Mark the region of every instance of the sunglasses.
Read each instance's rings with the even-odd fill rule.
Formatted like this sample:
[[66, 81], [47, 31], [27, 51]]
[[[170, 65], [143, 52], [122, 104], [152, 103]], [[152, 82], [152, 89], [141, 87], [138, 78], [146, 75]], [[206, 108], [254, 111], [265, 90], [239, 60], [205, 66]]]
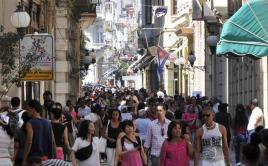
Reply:
[[202, 117], [210, 117], [210, 114], [202, 114]]
[[52, 109], [62, 109], [62, 108], [61, 104], [55, 103], [57, 104], [53, 104], [52, 107]]
[[164, 134], [164, 128], [161, 128], [161, 135], [163, 138]]

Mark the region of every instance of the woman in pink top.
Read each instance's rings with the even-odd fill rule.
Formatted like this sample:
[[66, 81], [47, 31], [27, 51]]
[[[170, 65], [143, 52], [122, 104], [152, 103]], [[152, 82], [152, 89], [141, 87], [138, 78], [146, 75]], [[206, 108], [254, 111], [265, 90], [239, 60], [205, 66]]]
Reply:
[[117, 165], [119, 161], [117, 160], [120, 156], [121, 160], [121, 165], [124, 166], [140, 166], [147, 165], [147, 158], [143, 148], [142, 145], [141, 139], [137, 136], [136, 135], [134, 131], [134, 125], [132, 121], [130, 120], [125, 120], [124, 122], [123, 120], [122, 128], [125, 134], [125, 135], [118, 139], [117, 138], [116, 152], [117, 156], [115, 162], [115, 166]]
[[185, 126], [180, 122], [178, 121], [173, 121], [169, 124], [167, 133], [168, 137], [163, 143], [160, 156], [161, 166], [189, 166], [190, 164], [190, 158], [193, 154], [193, 148], [192, 144], [190, 140], [190, 136], [187, 134], [185, 134], [186, 130]]

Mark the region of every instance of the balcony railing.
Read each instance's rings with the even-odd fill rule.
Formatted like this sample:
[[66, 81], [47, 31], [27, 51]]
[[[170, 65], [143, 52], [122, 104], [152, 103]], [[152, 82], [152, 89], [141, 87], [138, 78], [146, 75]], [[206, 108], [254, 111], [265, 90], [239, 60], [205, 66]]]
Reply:
[[92, 13], [96, 14], [96, 9], [97, 3], [92, 2], [91, 0], [76, 0], [76, 6], [79, 10], [80, 13]]

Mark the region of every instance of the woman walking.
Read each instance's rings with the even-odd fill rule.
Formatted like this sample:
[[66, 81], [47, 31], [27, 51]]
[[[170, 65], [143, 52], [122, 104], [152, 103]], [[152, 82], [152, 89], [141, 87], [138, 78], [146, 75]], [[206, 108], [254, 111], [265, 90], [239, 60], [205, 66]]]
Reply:
[[22, 126], [17, 132], [17, 138], [15, 138], [15, 166], [21, 166], [22, 164], [24, 149], [26, 137], [27, 135], [26, 130], [26, 126], [27, 122], [32, 118], [26, 113], [28, 112], [23, 112], [22, 117], [21, 117], [23, 121], [23, 125]]
[[169, 124], [167, 133], [168, 137], [164, 142], [161, 149], [160, 159], [161, 163], [161, 166], [189, 166], [190, 164], [190, 158], [193, 154], [193, 147], [191, 141], [190, 142], [191, 139], [189, 135], [184, 132], [186, 132], [186, 128], [185, 127], [181, 122], [177, 121], [173, 121]]
[[68, 153], [71, 149], [70, 144], [69, 146], [68, 132], [68, 128], [64, 125], [63, 125], [61, 121], [62, 119], [62, 107], [60, 103], [55, 103], [52, 105], [51, 114], [51, 123], [55, 139], [55, 141], [57, 148], [57, 158], [61, 160], [64, 160], [64, 155], [63, 150], [65, 146], [66, 149]]
[[243, 143], [244, 144], [246, 144], [247, 140], [246, 136], [247, 134], [247, 128], [248, 120], [244, 106], [241, 104], [237, 104], [236, 107], [234, 121], [234, 134], [236, 139], [235, 140], [235, 147], [236, 163], [240, 163], [240, 156]]
[[[87, 120], [85, 120], [81, 122], [79, 129], [79, 136], [75, 141], [74, 145], [73, 145], [72, 149], [75, 153], [76, 154], [76, 158], [78, 158], [77, 154], [76, 152], [77, 152], [83, 148], [87, 147], [90, 148], [91, 153], [88, 157], [87, 159], [80, 160], [78, 159], [78, 166], [100, 166], [99, 156], [98, 145], [98, 138], [94, 137], [94, 133], [95, 129], [94, 125], [91, 121]], [[83, 157], [89, 154], [84, 154], [86, 155], [80, 156]], [[89, 146], [90, 145], [92, 146]]]
[[0, 122], [0, 156], [0, 165], [5, 166], [13, 166], [12, 161], [14, 157], [14, 141], [13, 134], [10, 128], [1, 117]]
[[[140, 166], [147, 165], [147, 160], [146, 155], [142, 146], [142, 144], [141, 139], [137, 136], [136, 135], [134, 131], [134, 125], [132, 121], [130, 120], [125, 120], [122, 125], [122, 128], [125, 134], [122, 138], [117, 140], [116, 151], [116, 152], [120, 159], [121, 157], [121, 166]], [[117, 166], [118, 162], [116, 159], [115, 164], [115, 166]]]
[[112, 109], [111, 112], [111, 118], [112, 119], [108, 120], [108, 124], [104, 128], [103, 130], [105, 131], [103, 135], [103, 137], [107, 139], [107, 149], [106, 147], [107, 162], [109, 166], [114, 166], [115, 155], [116, 143], [117, 138], [121, 131], [121, 125], [122, 127], [121, 120], [121, 113], [120, 111], [116, 109]]

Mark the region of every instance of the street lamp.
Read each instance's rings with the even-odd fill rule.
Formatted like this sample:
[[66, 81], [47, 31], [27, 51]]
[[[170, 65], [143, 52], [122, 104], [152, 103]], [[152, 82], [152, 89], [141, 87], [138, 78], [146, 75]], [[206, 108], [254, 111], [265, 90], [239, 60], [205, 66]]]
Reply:
[[11, 22], [14, 27], [16, 27], [18, 33], [21, 38], [25, 35], [26, 31], [26, 26], [27, 28], [30, 23], [30, 17], [28, 13], [24, 10], [23, 1], [24, 0], [21, 0], [18, 5], [16, 11], [12, 14], [11, 18]]
[[190, 63], [191, 67], [196, 68], [200, 70], [205, 71], [205, 69], [206, 71], [205, 66], [194, 66], [194, 62], [196, 61], [196, 56], [192, 53], [194, 52], [191, 52], [188, 58], [188, 59]]
[[174, 63], [176, 66], [180, 66], [180, 93], [182, 97], [182, 92], [183, 90], [182, 85], [183, 87], [182, 83], [183, 84], [182, 76], [183, 72], [182, 72], [184, 68], [184, 66], [186, 62], [185, 58], [183, 57], [181, 57], [177, 59], [174, 61]]
[[211, 53], [212, 53], [214, 56], [216, 52], [216, 48], [218, 40], [218, 36], [214, 35], [209, 35], [207, 38], [207, 44], [210, 48]]
[[190, 63], [191, 67], [193, 67], [194, 63], [196, 60], [196, 58], [194, 54], [192, 53], [194, 52], [191, 52], [188, 59]]
[[166, 68], [168, 68], [171, 62], [168, 60], [166, 60], [165, 64]]

